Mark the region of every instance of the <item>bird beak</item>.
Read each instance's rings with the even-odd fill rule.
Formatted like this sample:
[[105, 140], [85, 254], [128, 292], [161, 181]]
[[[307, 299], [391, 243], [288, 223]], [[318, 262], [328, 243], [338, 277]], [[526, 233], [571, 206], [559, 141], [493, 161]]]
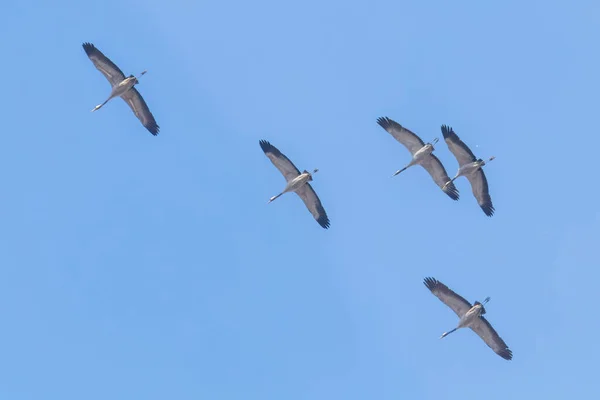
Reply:
[[439, 138], [436, 137], [432, 142], [433, 146], [434, 145], [439, 141]]

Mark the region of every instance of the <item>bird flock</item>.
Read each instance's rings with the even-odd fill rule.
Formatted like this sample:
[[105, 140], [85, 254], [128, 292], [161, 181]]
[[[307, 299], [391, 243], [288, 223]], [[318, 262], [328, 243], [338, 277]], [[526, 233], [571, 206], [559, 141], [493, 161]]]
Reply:
[[[488, 184], [483, 167], [496, 157], [492, 156], [486, 161], [476, 157], [470, 149], [458, 136], [450, 126], [441, 125], [442, 135], [450, 151], [458, 161], [458, 170], [453, 178], [449, 176], [440, 160], [433, 154], [438, 138], [434, 138], [431, 142], [425, 143], [419, 136], [397, 122], [387, 117], [379, 117], [376, 122], [406, 148], [411, 154], [411, 160], [403, 167], [395, 172], [392, 176], [396, 176], [414, 165], [420, 165], [429, 173], [437, 186], [452, 200], [459, 200], [459, 192], [453, 182], [459, 177], [464, 175], [470, 183], [473, 195], [486, 216], [493, 217], [495, 210], [489, 192]], [[505, 360], [512, 360], [512, 352], [483, 315], [487, 312], [483, 306], [491, 299], [486, 297], [482, 303], [476, 301], [472, 304], [433, 277], [426, 277], [423, 285], [458, 315], [459, 321], [457, 327], [442, 334], [440, 339], [461, 328], [469, 327], [497, 354]], [[113, 98], [120, 97], [128, 104], [143, 126], [154, 136], [158, 135], [159, 127], [147, 104], [135, 86], [147, 71], [141, 72], [138, 78], [133, 75], [126, 76], [115, 64], [91, 43], [86, 42], [82, 45], [85, 52], [96, 68], [104, 75], [111, 85], [111, 92], [106, 100], [92, 109], [92, 112], [99, 110]], [[310, 183], [318, 169], [300, 171], [289, 158], [267, 140], [260, 140], [259, 145], [266, 156], [285, 178], [286, 184], [282, 191], [269, 199], [269, 204], [287, 192], [295, 192], [302, 200], [318, 224], [325, 229], [330, 228], [330, 221], [320, 200]]]

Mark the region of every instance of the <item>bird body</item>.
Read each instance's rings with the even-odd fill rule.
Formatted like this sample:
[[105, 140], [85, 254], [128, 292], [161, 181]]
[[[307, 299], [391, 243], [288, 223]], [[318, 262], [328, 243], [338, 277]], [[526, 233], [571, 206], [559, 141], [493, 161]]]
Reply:
[[140, 82], [138, 80], [135, 76], [131, 75], [111, 88], [111, 92], [108, 98], [102, 103], [96, 106], [96, 107], [90, 111], [93, 112], [99, 109], [112, 99], [116, 97], [120, 97], [131, 89]]
[[469, 310], [460, 317], [457, 327], [450, 331], [443, 333], [440, 338], [443, 338], [449, 334], [461, 328], [471, 327], [478, 323], [479, 317], [485, 314], [485, 310], [483, 306], [489, 300], [489, 296], [483, 303], [476, 302]]
[[[486, 166], [486, 161], [482, 160], [483, 159], [478, 159], [478, 160], [461, 165], [458, 170], [456, 174], [449, 182], [452, 182], [458, 178], [458, 177], [463, 176], [468, 177], [473, 175], [479, 171], [485, 164]], [[488, 162], [494, 159], [496, 157], [490, 157]]]
[[[304, 170], [303, 173], [292, 179], [288, 181], [283, 191], [277, 195], [272, 197], [269, 201], [269, 203], [271, 202], [280, 196], [288, 192], [296, 192], [309, 182], [313, 180], [311, 175], [308, 171]], [[316, 169], [312, 172], [314, 173], [318, 172], [318, 169]]]
[[121, 96], [123, 94], [132, 88], [137, 84], [139, 83], [138, 79], [135, 76], [131, 75], [130, 76], [126, 78], [118, 84], [112, 88], [111, 95], [113, 97]]
[[432, 143], [427, 143], [413, 154], [410, 162], [403, 168], [395, 172], [393, 176], [395, 176], [412, 166], [416, 165], [420, 165], [428, 159], [430, 155], [432, 155], [433, 151], [435, 150], [433, 145], [438, 141], [436, 140]]
[[460, 176], [463, 176], [470, 175], [478, 170], [481, 166], [485, 165], [485, 162], [483, 160], [479, 160], [460, 166], [458, 171], [456, 175], [453, 179], [455, 179]]

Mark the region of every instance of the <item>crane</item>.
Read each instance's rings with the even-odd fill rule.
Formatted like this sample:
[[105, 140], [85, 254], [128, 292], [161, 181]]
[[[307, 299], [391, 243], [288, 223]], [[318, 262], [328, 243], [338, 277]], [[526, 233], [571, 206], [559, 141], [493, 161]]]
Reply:
[[[128, 104], [142, 124], [152, 135], [156, 136], [159, 132], [159, 127], [156, 122], [146, 103], [140, 94], [134, 86], [139, 83], [138, 78], [132, 75], [125, 77], [124, 73], [107, 57], [91, 43], [86, 42], [82, 45], [84, 50], [94, 65], [106, 78], [110, 83], [112, 87], [109, 97], [102, 103], [90, 111], [95, 112], [113, 98], [120, 97]], [[139, 75], [141, 77], [148, 71], [144, 71]]]
[[[454, 180], [461, 176], [465, 176], [469, 181], [471, 185], [473, 194], [484, 213], [489, 217], [493, 216], [495, 210], [489, 192], [488, 183], [482, 167], [486, 165], [486, 161], [476, 158], [470, 149], [456, 134], [450, 126], [442, 125], [441, 130], [446, 143], [460, 165], [457, 174], [446, 184], [453, 184]], [[493, 156], [487, 160], [488, 163], [496, 158]]]
[[438, 298], [455, 312], [460, 319], [457, 327], [442, 334], [440, 340], [458, 329], [468, 327], [481, 337], [486, 344], [497, 354], [501, 357], [507, 360], [512, 360], [512, 352], [501, 337], [497, 333], [483, 315], [487, 312], [483, 306], [491, 299], [487, 296], [482, 303], [477, 301], [472, 305], [462, 297], [434, 278], [428, 276], [424, 281], [425, 286]]
[[[270, 203], [285, 193], [290, 192], [294, 192], [300, 197], [319, 225], [325, 229], [329, 228], [330, 222], [320, 200], [312, 187], [308, 182], [313, 180], [311, 173], [305, 170], [301, 173], [291, 161], [275, 147], [269, 142], [265, 140], [260, 140], [259, 143], [261, 148], [265, 154], [282, 174], [287, 182], [286, 186], [282, 192], [270, 198], [268, 203]], [[312, 173], [318, 172], [318, 169], [314, 169]]]

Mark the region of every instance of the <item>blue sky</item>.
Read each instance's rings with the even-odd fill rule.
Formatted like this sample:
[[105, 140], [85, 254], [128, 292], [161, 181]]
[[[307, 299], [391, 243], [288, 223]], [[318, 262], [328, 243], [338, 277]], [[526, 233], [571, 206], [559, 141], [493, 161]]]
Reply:
[[[18, 1], [2, 5], [2, 105], [0, 271], [0, 398], [5, 399], [388, 399], [508, 399], [595, 397], [600, 320], [596, 309], [600, 234], [597, 175], [598, 122], [600, 7], [599, 2], [363, 1], [302, 2], [64, 1]], [[428, 140], [441, 136], [440, 125], [448, 124], [482, 157], [498, 157], [485, 169], [497, 214], [489, 219], [480, 211], [465, 178], [457, 180], [461, 201], [450, 201], [418, 166], [392, 179], [391, 174], [410, 160], [409, 153], [374, 122], [387, 115]], [[472, 332], [464, 329], [440, 341], [438, 336], [456, 325], [457, 317], [423, 286], [423, 277], [434, 276], [472, 302], [490, 296], [488, 318], [515, 354], [510, 363], [497, 356]], [[107, 97], [111, 86], [87, 58], [80, 44], [91, 41], [127, 74], [149, 70], [138, 86], [162, 129], [158, 138], [148, 134], [123, 101], [116, 98], [95, 114], [88, 111]], [[286, 183], [259, 148], [258, 139], [269, 140], [303, 169], [320, 168], [313, 184], [331, 219], [331, 229], [321, 229], [296, 196], [289, 193], [268, 206], [265, 202]], [[452, 175], [457, 163], [442, 141], [435, 152]]]

